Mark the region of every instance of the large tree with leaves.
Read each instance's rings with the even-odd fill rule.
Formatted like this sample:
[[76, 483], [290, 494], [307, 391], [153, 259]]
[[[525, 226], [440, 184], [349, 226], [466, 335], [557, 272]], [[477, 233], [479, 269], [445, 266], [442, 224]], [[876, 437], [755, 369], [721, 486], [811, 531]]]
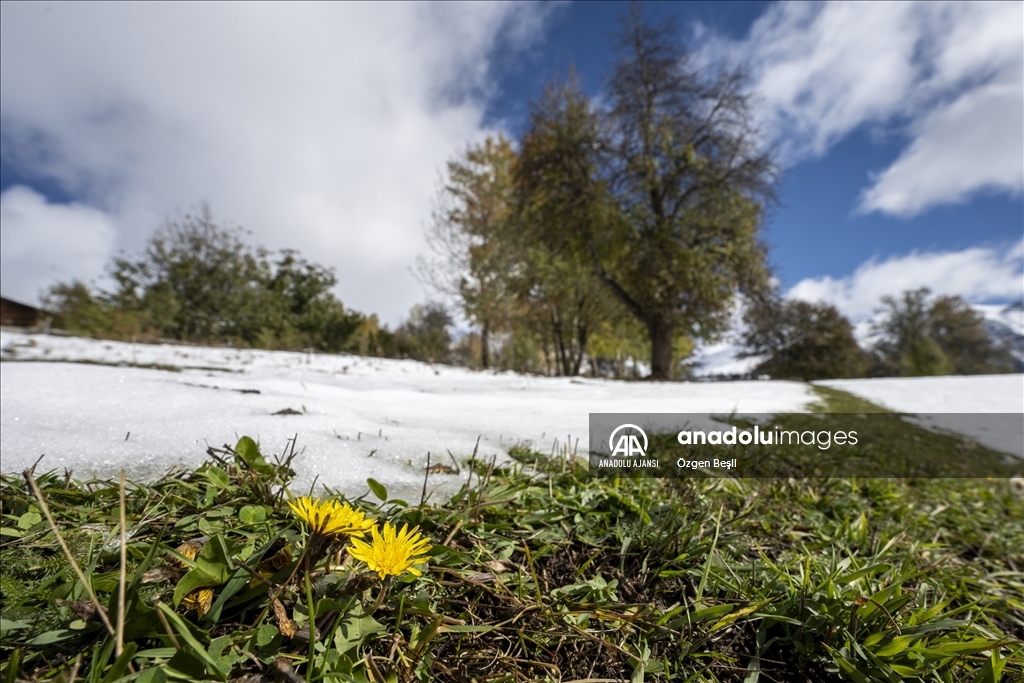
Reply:
[[914, 376], [1011, 372], [1013, 368], [1013, 360], [1007, 350], [995, 344], [984, 329], [984, 318], [959, 296], [943, 296], [930, 300], [930, 290], [923, 288], [904, 292], [900, 297], [882, 296], [882, 307], [876, 311], [882, 315], [873, 330], [882, 337], [874, 349], [876, 357], [876, 374]]
[[953, 364], [957, 374], [978, 374], [1012, 372], [1014, 368], [1013, 358], [1008, 348], [995, 343], [986, 329], [984, 317], [959, 296], [940, 296], [932, 302], [929, 312], [929, 333]]
[[768, 154], [762, 151], [752, 123], [749, 99], [743, 92], [743, 73], [723, 69], [713, 75], [690, 64], [690, 56], [680, 46], [678, 34], [671, 24], [652, 25], [635, 4], [626, 18], [619, 46], [622, 53], [609, 81], [611, 107], [607, 117], [607, 176], [622, 221], [612, 222], [605, 241], [591, 240], [590, 248], [598, 276], [647, 327], [652, 343], [652, 378], [667, 379], [671, 377], [673, 338], [678, 327], [685, 326], [705, 335], [718, 331], [725, 323], [736, 289], [755, 290], [767, 284], [764, 250], [757, 237], [763, 202], [770, 198], [775, 171]]
[[513, 260], [508, 229], [511, 207], [511, 168], [515, 156], [510, 141], [498, 136], [467, 148], [466, 152], [448, 162], [443, 185], [437, 196], [431, 224], [427, 232], [428, 243], [434, 253], [434, 259], [419, 261], [420, 275], [441, 294], [461, 300], [466, 317], [481, 328], [482, 365], [488, 368], [491, 336], [499, 327], [508, 327], [514, 301], [508, 282]]
[[523, 139], [515, 168], [516, 204], [514, 232], [525, 256], [529, 301], [542, 312], [559, 362], [561, 374], [578, 375], [591, 335], [598, 327], [619, 316], [621, 305], [595, 275], [586, 241], [581, 238], [595, 222], [606, 220], [606, 214], [614, 209], [609, 202], [605, 184], [599, 179], [596, 152], [599, 147], [598, 122], [577, 82], [572, 78], [566, 82], [549, 83], [542, 98], [533, 107], [531, 128]]
[[794, 379], [806, 381], [864, 376], [868, 368], [870, 358], [859, 346], [854, 336], [852, 325], [835, 307], [823, 302], [812, 303], [798, 300], [784, 300], [775, 293], [748, 305], [744, 317], [746, 329], [742, 339], [746, 349], [745, 356], [763, 356], [764, 360], [757, 367], [757, 373], [765, 373], [776, 379]]
[[[757, 236], [765, 204], [772, 199], [776, 171], [769, 154], [760, 147], [742, 72], [721, 68], [713, 72], [693, 65], [671, 24], [653, 25], [635, 5], [625, 19], [620, 45], [621, 57], [608, 81], [609, 108], [599, 111], [571, 82], [537, 104], [524, 147], [524, 174], [563, 214], [562, 237], [577, 240], [587, 252], [596, 276], [646, 329], [651, 343], [651, 378], [671, 379], [674, 342], [680, 333], [711, 336], [725, 327], [736, 291], [759, 292], [769, 282], [764, 248]], [[527, 163], [528, 143], [546, 136], [560, 139], [546, 144], [546, 151]], [[546, 175], [558, 182], [537, 182]]]
[[161, 334], [175, 339], [204, 342], [248, 335], [254, 326], [248, 323], [265, 305], [264, 289], [249, 284], [266, 280], [270, 272], [264, 253], [254, 251], [245, 242], [241, 228], [224, 225], [215, 219], [209, 206], [204, 202], [197, 211], [178, 219], [168, 219], [148, 242], [140, 258], [119, 257], [114, 259], [110, 272], [118, 287], [110, 298], [121, 309], [147, 311]]
[[275, 257], [264, 248], [247, 245], [244, 231], [216, 220], [209, 206], [203, 203], [197, 211], [168, 221], [149, 239], [143, 252], [137, 256], [120, 255], [108, 267], [116, 286], [112, 292], [92, 291], [81, 282], [59, 283], [51, 287], [46, 301], [58, 314], [58, 323], [75, 332], [115, 338], [167, 338], [202, 343], [229, 343], [266, 348], [315, 349], [334, 352], [350, 349], [350, 337], [368, 322], [361, 314], [347, 310], [331, 291], [337, 281], [331, 269], [309, 261], [293, 250], [284, 250]]

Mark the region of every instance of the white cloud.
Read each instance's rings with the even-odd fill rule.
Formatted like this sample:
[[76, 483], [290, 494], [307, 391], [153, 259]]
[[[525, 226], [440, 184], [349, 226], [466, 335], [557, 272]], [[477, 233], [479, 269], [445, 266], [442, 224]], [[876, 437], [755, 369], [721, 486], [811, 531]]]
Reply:
[[[117, 229], [116, 247], [138, 248], [165, 216], [209, 199], [216, 215], [253, 230], [255, 240], [272, 248], [295, 247], [312, 259], [338, 268], [339, 294], [346, 304], [394, 321], [424, 294], [407, 269], [423, 245], [422, 233], [438, 171], [451, 155], [488, 132], [483, 123], [490, 49], [500, 34], [521, 50], [537, 37], [548, 7], [514, 4], [173, 4], [2, 4], [0, 72], [4, 159], [26, 176], [52, 179], [78, 199], [107, 213]], [[47, 284], [38, 258], [34, 288]]]
[[986, 189], [1018, 194], [1024, 184], [1024, 87], [1021, 68], [1024, 61], [1024, 6], [1020, 3], [980, 2], [968, 3], [823, 3], [786, 2], [773, 5], [755, 22], [745, 41], [729, 41], [713, 36], [705, 42], [705, 52], [747, 61], [753, 68], [755, 90], [764, 103], [762, 123], [767, 134], [779, 143], [785, 164], [824, 154], [839, 140], [863, 125], [896, 127], [911, 135], [907, 149], [886, 169], [879, 171], [866, 189], [860, 209], [910, 216], [939, 204], [962, 201], [975, 192]]
[[864, 193], [861, 209], [865, 211], [877, 210], [900, 216], [914, 216], [933, 204], [963, 202], [980, 188], [1013, 193], [1019, 192], [1024, 182], [1024, 102], [1019, 84], [1024, 77], [1024, 72], [1017, 70], [1014, 83], [997, 82], [966, 92], [953, 103], [930, 114], [917, 127], [917, 137], [892, 165], [876, 177], [873, 186]]
[[822, 277], [802, 280], [787, 292], [786, 297], [810, 301], [826, 301], [856, 322], [869, 317], [880, 304], [880, 298], [885, 295], [898, 295], [904, 291], [926, 287], [938, 295], [957, 295], [974, 304], [995, 299], [1020, 299], [1024, 294], [1024, 240], [1008, 247], [974, 247], [958, 251], [934, 252], [916, 252], [903, 256], [894, 256], [882, 261], [872, 259], [862, 264], [850, 275], [842, 278]]
[[110, 216], [99, 210], [79, 204], [49, 204], [43, 196], [25, 187], [15, 186], [0, 194], [0, 276], [4, 295], [26, 303], [37, 304], [44, 285], [58, 280], [67, 281], [76, 278], [88, 281], [103, 276], [105, 263], [112, 253], [116, 227]]

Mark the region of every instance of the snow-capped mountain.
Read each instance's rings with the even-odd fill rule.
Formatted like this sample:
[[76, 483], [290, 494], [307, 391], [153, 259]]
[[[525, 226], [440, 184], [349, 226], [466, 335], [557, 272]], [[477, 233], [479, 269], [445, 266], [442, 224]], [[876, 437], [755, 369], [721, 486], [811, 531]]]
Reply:
[[1005, 344], [1015, 359], [1018, 371], [1024, 372], [1024, 299], [1004, 306], [998, 305], [975, 305], [974, 308], [985, 317], [985, 328], [991, 338], [998, 344]]

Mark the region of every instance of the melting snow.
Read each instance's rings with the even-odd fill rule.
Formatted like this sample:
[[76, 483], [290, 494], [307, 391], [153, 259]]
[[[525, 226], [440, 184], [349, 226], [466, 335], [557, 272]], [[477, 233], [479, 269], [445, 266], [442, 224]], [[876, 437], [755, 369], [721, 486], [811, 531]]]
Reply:
[[[816, 399], [808, 385], [794, 382], [647, 383], [579, 378], [544, 378], [363, 357], [168, 345], [147, 345], [3, 332], [0, 337], [4, 361], [54, 361], [25, 363], [4, 362], [0, 374], [0, 448], [3, 472], [21, 471], [45, 453], [41, 469], [73, 468], [79, 476], [112, 476], [124, 466], [134, 478], [153, 478], [174, 464], [196, 465], [204, 461], [207, 445], [233, 444], [243, 434], [259, 439], [268, 453], [280, 453], [293, 435], [304, 452], [296, 459], [297, 491], [318, 482], [350, 494], [363, 494], [367, 476], [380, 480], [394, 496], [418, 502], [428, 450], [432, 462], [452, 466], [472, 453], [479, 437], [479, 458], [503, 458], [513, 444], [525, 440], [544, 452], [576, 447], [585, 456], [590, 412], [764, 413], [803, 410]], [[858, 380], [822, 382], [905, 412], [1024, 412], [1024, 375]], [[428, 488], [439, 496], [456, 491], [466, 473], [431, 475]], [[273, 415], [287, 409], [298, 414]]]
[[[173, 464], [195, 465], [205, 460], [206, 445], [233, 444], [241, 434], [258, 438], [268, 453], [279, 453], [294, 435], [305, 452], [296, 460], [297, 488], [309, 487], [313, 480], [354, 495], [366, 491], [365, 478], [376, 477], [395, 495], [418, 502], [428, 450], [433, 462], [453, 466], [449, 451], [460, 461], [472, 453], [479, 437], [479, 458], [503, 457], [516, 441], [529, 441], [539, 450], [578, 448], [585, 456], [590, 412], [752, 413], [802, 410], [815, 397], [807, 385], [793, 382], [672, 383], [625, 382], [579, 378], [548, 378], [475, 371], [416, 362], [362, 357], [167, 345], [147, 345], [3, 332], [0, 337], [4, 360], [67, 361], [76, 362], [4, 362], [0, 374], [0, 443], [4, 472], [19, 471], [46, 453], [41, 469], [73, 468], [79, 476], [111, 476], [124, 466], [136, 477], [154, 477]], [[430, 476], [430, 488], [441, 485], [438, 495], [455, 490], [461, 481], [457, 475], [435, 474]], [[181, 372], [129, 365], [173, 366]], [[272, 415], [288, 408], [298, 415]]]
[[1020, 455], [1022, 447], [1022, 424], [1024, 409], [1024, 375], [1016, 374], [999, 375], [861, 379], [821, 381], [816, 383], [858, 395], [876, 404], [899, 412], [918, 414], [919, 418], [905, 418], [924, 427], [956, 432], [970, 436], [979, 443], [1003, 452]]
[[993, 375], [831, 380], [815, 382], [860, 396], [876, 404], [895, 411], [911, 413], [1024, 413], [1024, 375], [1018, 374]]

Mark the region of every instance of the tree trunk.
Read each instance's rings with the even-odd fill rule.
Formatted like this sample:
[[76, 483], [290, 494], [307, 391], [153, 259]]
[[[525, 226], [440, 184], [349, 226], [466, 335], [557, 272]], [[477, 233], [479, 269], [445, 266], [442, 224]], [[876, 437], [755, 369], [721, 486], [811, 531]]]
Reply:
[[506, 369], [512, 370], [513, 372], [518, 371], [514, 363], [515, 359], [514, 336], [513, 326], [511, 321], [510, 308], [506, 301], [506, 325], [508, 333], [507, 350], [507, 356], [504, 364]]
[[482, 325], [481, 332], [481, 361], [483, 370], [489, 368], [489, 325], [486, 323]]
[[672, 379], [673, 359], [673, 327], [670, 321], [663, 318], [659, 317], [650, 320], [647, 324], [651, 342], [652, 356], [651, 373], [649, 379], [666, 381]]
[[563, 376], [570, 376], [571, 363], [569, 357], [569, 351], [566, 346], [561, 318], [557, 309], [551, 310], [551, 320], [553, 335], [555, 339], [558, 358], [559, 373]]
[[574, 376], [580, 374], [581, 369], [585, 353], [587, 338], [587, 329], [585, 325], [579, 323], [579, 318], [577, 318], [577, 338], [578, 344], [574, 360]]

